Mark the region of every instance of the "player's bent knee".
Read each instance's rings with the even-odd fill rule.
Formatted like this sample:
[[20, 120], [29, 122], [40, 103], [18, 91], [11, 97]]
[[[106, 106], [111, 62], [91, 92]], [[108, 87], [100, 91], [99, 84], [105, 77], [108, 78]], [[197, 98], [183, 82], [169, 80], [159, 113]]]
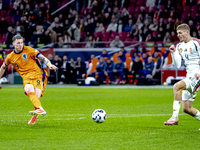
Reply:
[[174, 92], [178, 91], [179, 90], [179, 86], [178, 83], [175, 83], [173, 87]]
[[24, 88], [24, 89], [26, 93], [27, 94], [31, 92], [34, 92], [34, 86], [31, 84], [26, 84]]
[[185, 85], [184, 81], [180, 81], [176, 83], [175, 83], [173, 87], [174, 92], [180, 92], [185, 89]]

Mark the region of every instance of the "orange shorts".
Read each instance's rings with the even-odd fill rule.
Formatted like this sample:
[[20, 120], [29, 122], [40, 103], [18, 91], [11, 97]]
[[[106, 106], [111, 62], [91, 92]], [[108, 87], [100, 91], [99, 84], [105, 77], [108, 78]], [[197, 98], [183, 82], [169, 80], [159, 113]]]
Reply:
[[43, 85], [42, 76], [37, 76], [33, 78], [28, 78], [23, 80], [23, 86], [25, 87], [26, 84], [32, 84], [36, 90], [36, 88], [43, 90]]

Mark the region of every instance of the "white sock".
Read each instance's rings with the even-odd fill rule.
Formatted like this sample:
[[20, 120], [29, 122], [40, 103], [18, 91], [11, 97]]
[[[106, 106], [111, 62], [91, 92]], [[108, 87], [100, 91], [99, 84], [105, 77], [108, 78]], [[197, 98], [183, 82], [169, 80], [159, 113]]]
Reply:
[[37, 107], [40, 109], [44, 111], [44, 109], [40, 106], [41, 107]]
[[173, 105], [173, 115], [171, 116], [178, 117], [179, 112], [181, 103], [181, 101], [174, 100]]
[[200, 112], [198, 110], [197, 113], [194, 117], [195, 118], [200, 121]]

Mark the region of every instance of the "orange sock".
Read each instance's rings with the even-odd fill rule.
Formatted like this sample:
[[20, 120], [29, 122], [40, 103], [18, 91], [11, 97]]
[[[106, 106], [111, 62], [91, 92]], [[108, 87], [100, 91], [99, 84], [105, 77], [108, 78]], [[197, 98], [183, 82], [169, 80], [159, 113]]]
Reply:
[[26, 95], [28, 95], [30, 99], [33, 104], [34, 107], [36, 108], [41, 107], [41, 103], [37, 96], [36, 96], [34, 92], [31, 92]]

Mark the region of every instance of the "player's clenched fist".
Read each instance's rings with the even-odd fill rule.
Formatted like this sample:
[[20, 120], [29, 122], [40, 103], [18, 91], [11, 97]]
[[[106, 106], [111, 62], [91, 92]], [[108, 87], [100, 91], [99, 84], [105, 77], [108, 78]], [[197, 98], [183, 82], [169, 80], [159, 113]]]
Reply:
[[58, 68], [54, 65], [50, 64], [49, 67], [50, 69], [56, 71]]
[[170, 52], [173, 53], [175, 52], [175, 46], [173, 45], [172, 44], [169, 48]]

